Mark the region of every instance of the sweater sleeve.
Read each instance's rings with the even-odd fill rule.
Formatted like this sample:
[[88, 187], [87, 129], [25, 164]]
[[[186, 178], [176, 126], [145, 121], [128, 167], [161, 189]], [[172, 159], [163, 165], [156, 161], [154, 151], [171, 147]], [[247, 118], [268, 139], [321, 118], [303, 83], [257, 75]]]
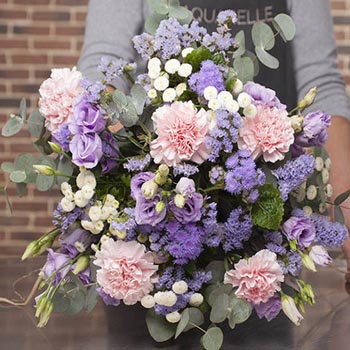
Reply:
[[[102, 56], [111, 56], [117, 58], [122, 58], [133, 63], [136, 58], [136, 52], [133, 47], [131, 40], [133, 36], [139, 34], [142, 30], [145, 19], [145, 5], [146, 1], [140, 0], [90, 0], [87, 15], [84, 42], [77, 68], [89, 79], [98, 79], [100, 76], [96, 69]], [[121, 78], [114, 84], [119, 87], [125, 90], [126, 84]]]
[[330, 114], [350, 118], [350, 107], [349, 98], [346, 93], [344, 82], [338, 68], [337, 51], [333, 31], [333, 26], [331, 17], [329, 0], [289, 0], [290, 13], [296, 24], [297, 33], [292, 43], [293, 52], [294, 70], [299, 101], [311, 87], [318, 86], [318, 94], [315, 102], [312, 106], [313, 110], [318, 109], [322, 110]]

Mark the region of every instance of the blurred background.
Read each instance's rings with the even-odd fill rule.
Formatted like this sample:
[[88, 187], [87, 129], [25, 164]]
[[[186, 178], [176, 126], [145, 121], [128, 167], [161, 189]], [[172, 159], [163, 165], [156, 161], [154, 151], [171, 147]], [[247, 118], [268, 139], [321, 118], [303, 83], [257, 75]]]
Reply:
[[[38, 89], [41, 82], [49, 76], [51, 67], [70, 67], [75, 65], [78, 59], [83, 40], [85, 18], [88, 0], [0, 0], [0, 128], [3, 126], [9, 114], [13, 112], [17, 113], [20, 99], [25, 95], [29, 111], [36, 106], [38, 97]], [[17, 198], [15, 186], [9, 185], [8, 190], [13, 208], [12, 215], [8, 207], [4, 196], [0, 194], [0, 253], [5, 247], [7, 252], [17, 253], [30, 241], [48, 230], [51, 226], [51, 219], [58, 195], [58, 190], [47, 193], [39, 193], [32, 187], [28, 188], [26, 196], [22, 198]], [[338, 47], [339, 61], [339, 66], [347, 86], [348, 93], [350, 93], [350, 0], [331, 0], [332, 12], [334, 23], [334, 31]], [[29, 136], [26, 132], [21, 132], [14, 137], [8, 138], [0, 137], [0, 164], [4, 161], [13, 161], [17, 153], [32, 152], [33, 148]], [[0, 171], [0, 186], [6, 185], [8, 181], [6, 176]]]

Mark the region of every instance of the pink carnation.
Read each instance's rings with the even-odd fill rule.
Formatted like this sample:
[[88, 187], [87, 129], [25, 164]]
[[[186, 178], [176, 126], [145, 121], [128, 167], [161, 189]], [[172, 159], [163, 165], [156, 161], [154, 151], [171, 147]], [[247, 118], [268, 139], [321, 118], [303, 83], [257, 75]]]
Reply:
[[82, 74], [74, 68], [71, 70], [68, 68], [64, 68], [60, 69], [52, 69], [50, 77], [42, 83], [39, 89], [40, 96], [39, 103], [39, 111], [44, 116], [47, 129], [53, 133], [57, 132], [62, 124], [68, 122], [72, 114], [73, 104], [74, 99], [83, 92], [83, 88], [80, 85]]
[[284, 276], [280, 266], [276, 260], [277, 255], [266, 249], [260, 251], [252, 257], [247, 260], [241, 259], [238, 263], [234, 265], [235, 268], [225, 273], [224, 282], [226, 284], [232, 284], [233, 287], [238, 287], [235, 293], [237, 297], [247, 300], [254, 304], [266, 303], [275, 293], [277, 291], [281, 290], [280, 284], [284, 281]]
[[154, 113], [152, 117], [154, 124], [154, 129], [158, 136], [151, 144], [151, 149], [150, 153], [156, 164], [164, 163], [170, 166], [174, 166], [184, 161], [192, 161], [198, 164], [202, 163], [209, 157], [209, 151], [205, 144], [205, 139], [209, 131], [210, 119], [207, 112], [203, 109], [198, 112], [191, 102], [176, 102], [170, 105], [165, 105], [157, 109]]
[[257, 113], [255, 117], [247, 118], [243, 118], [243, 123], [240, 132], [240, 136], [238, 140], [238, 145], [239, 149], [248, 149], [251, 153], [254, 160], [262, 154], [265, 161], [274, 162], [284, 159], [284, 154], [287, 152], [294, 141], [294, 131], [291, 125], [290, 118], [285, 110], [263, 106], [257, 106]]
[[157, 282], [158, 278], [154, 273], [158, 270], [158, 266], [154, 264], [153, 256], [151, 252], [145, 252], [145, 246], [135, 241], [125, 242], [120, 240], [115, 241], [111, 238], [102, 242], [101, 250], [96, 252], [96, 259], [93, 263], [101, 268], [97, 272], [97, 282], [105, 293], [116, 299], [123, 300], [126, 305], [132, 305], [140, 301], [142, 297], [150, 293], [153, 289], [153, 283]]

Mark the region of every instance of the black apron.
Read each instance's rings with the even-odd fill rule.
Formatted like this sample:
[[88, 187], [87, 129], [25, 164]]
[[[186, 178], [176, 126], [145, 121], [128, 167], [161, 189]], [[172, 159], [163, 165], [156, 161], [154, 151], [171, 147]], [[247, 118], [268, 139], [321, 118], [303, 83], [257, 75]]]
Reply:
[[[219, 11], [230, 9], [237, 11], [238, 22], [233, 26], [233, 34], [244, 29], [246, 36], [246, 46], [248, 50], [254, 52], [254, 48], [251, 41], [251, 29], [253, 24], [258, 21], [271, 22], [272, 18], [280, 13], [287, 13], [287, 7], [286, 0], [181, 0], [181, 4], [192, 10], [194, 18], [203, 26], [207, 28], [210, 33], [216, 28], [215, 20]], [[296, 104], [296, 93], [293, 69], [293, 65], [291, 47], [290, 43], [285, 43], [279, 35], [276, 39], [275, 47], [269, 52], [279, 59], [280, 65], [279, 69], [275, 70], [268, 68], [261, 64], [259, 74], [255, 79], [255, 81], [275, 90], [281, 102], [287, 104], [289, 109], [294, 108]]]

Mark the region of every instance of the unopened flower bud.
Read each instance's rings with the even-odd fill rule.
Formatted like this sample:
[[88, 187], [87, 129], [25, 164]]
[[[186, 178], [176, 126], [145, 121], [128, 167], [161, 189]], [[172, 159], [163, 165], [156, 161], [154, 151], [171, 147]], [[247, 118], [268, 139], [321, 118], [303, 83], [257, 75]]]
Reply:
[[167, 177], [160, 174], [161, 173], [156, 173], [154, 180], [157, 185], [161, 186], [165, 184], [167, 180]]
[[33, 168], [39, 173], [47, 176], [51, 176], [55, 175], [56, 171], [51, 167], [46, 165], [33, 165]]
[[304, 206], [303, 209], [307, 216], [310, 217], [313, 213], [313, 211], [311, 207], [309, 206]]
[[300, 325], [301, 321], [303, 320], [303, 316], [302, 316], [297, 308], [293, 299], [293, 298], [283, 293], [281, 298], [282, 304], [282, 309], [283, 311], [290, 320], [296, 325]]
[[177, 311], [175, 311], [166, 315], [166, 320], [170, 323], [177, 323], [179, 322], [181, 318], [181, 314]]
[[317, 87], [312, 87], [314, 88], [311, 88], [302, 100], [298, 103], [297, 107], [302, 110], [310, 106], [314, 101], [317, 94]]
[[316, 272], [316, 269], [315, 264], [311, 257], [307, 254], [302, 253], [301, 256], [302, 260], [302, 264], [309, 270]]
[[165, 203], [163, 201], [159, 201], [156, 205], [155, 209], [158, 214], [162, 212], [165, 208]]
[[307, 199], [311, 201], [315, 199], [317, 197], [318, 191], [315, 185], [311, 185], [307, 188], [306, 195]]
[[158, 173], [161, 175], [166, 177], [167, 175], [168, 177], [169, 171], [169, 167], [165, 164], [161, 164], [158, 168]]
[[141, 302], [140, 300], [142, 306], [145, 308], [149, 309], [153, 307], [154, 307], [155, 303], [154, 297], [151, 295], [144, 295], [146, 296], [142, 297]]
[[188, 286], [186, 282], [184, 281], [176, 281], [172, 286], [172, 290], [177, 294], [183, 294], [187, 292], [188, 290]]
[[323, 157], [316, 157], [315, 160], [315, 169], [320, 172], [324, 167], [324, 162], [322, 158]]
[[53, 152], [60, 154], [63, 152], [62, 148], [57, 144], [53, 142], [48, 141], [48, 143], [51, 148]]
[[330, 177], [329, 170], [328, 172], [327, 168], [324, 168], [322, 171], [322, 180], [323, 184], [327, 184], [329, 181]]
[[237, 79], [236, 80], [235, 82], [232, 90], [233, 94], [237, 95], [241, 93], [243, 89], [243, 84], [241, 80]]
[[301, 114], [296, 114], [298, 115], [293, 115], [291, 118], [291, 125], [296, 134], [302, 131], [303, 124], [304, 118]]
[[174, 198], [174, 202], [175, 206], [181, 209], [185, 206], [186, 200], [184, 196], [180, 194], [176, 194]]
[[152, 180], [145, 181], [141, 187], [141, 189], [142, 193], [145, 198], [150, 200], [154, 198], [154, 197], [157, 193], [158, 189], [158, 186], [154, 180], [152, 178]]
[[40, 248], [40, 246], [37, 241], [32, 241], [34, 242], [29, 243], [24, 252], [21, 258], [22, 261], [30, 257], [34, 256], [39, 252]]
[[332, 259], [324, 247], [319, 245], [317, 245], [312, 247], [310, 252], [309, 255], [313, 261], [317, 264], [321, 266], [325, 266], [329, 265], [332, 261]]
[[191, 297], [189, 301], [189, 304], [192, 306], [198, 307], [199, 306], [203, 303], [204, 299], [203, 295], [199, 293], [194, 293]]
[[77, 275], [81, 272], [85, 270], [88, 266], [90, 261], [89, 257], [86, 255], [84, 255], [79, 257], [75, 265], [73, 272], [73, 274]]
[[137, 240], [141, 243], [143, 243], [147, 242], [148, 238], [148, 236], [146, 235], [140, 234], [137, 236]]

